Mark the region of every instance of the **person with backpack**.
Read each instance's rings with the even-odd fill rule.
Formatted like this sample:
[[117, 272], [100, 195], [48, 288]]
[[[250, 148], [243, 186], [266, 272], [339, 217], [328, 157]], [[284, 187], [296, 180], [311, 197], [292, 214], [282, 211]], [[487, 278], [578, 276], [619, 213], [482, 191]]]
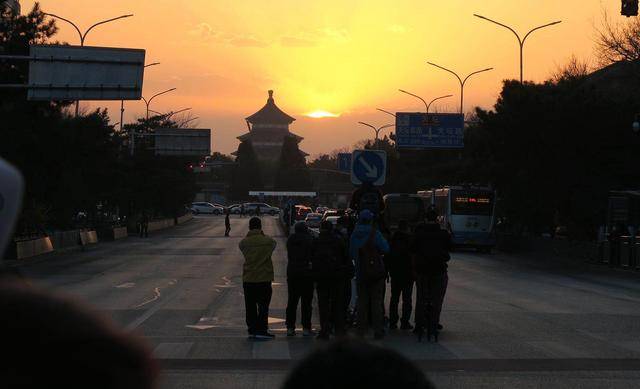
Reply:
[[360, 211], [357, 224], [351, 236], [349, 248], [350, 254], [356, 265], [357, 291], [358, 296], [357, 305], [357, 314], [358, 330], [361, 335], [365, 334], [369, 325], [373, 326], [375, 339], [382, 339], [384, 335], [384, 303], [383, 299], [387, 272], [381, 254], [389, 252], [389, 245], [380, 232], [374, 225], [374, 214], [367, 209]]
[[[410, 249], [411, 245], [411, 236], [407, 220], [400, 220], [398, 224], [398, 230], [394, 232], [391, 241], [389, 254], [386, 256], [391, 282], [391, 293], [389, 310], [390, 320], [390, 329], [397, 329], [397, 325], [399, 318], [401, 323], [400, 329], [405, 330], [410, 330], [414, 328], [410, 323], [412, 311], [412, 297], [414, 285], [414, 281], [412, 271], [412, 261]], [[402, 316], [400, 319], [398, 314], [399, 302], [402, 296]]]
[[313, 239], [305, 222], [299, 222], [295, 224], [294, 233], [287, 239], [287, 254], [288, 258], [287, 271], [288, 301], [286, 311], [286, 316], [287, 336], [291, 337], [296, 335], [296, 318], [298, 302], [301, 301], [301, 319], [303, 330], [303, 336], [313, 336], [311, 320], [312, 316], [312, 303], [314, 291], [314, 281], [311, 270], [311, 259]]
[[448, 283], [447, 263], [450, 259], [450, 253], [452, 246], [452, 241], [449, 232], [442, 229], [437, 221], [438, 217], [434, 209], [430, 209], [426, 215], [426, 222], [416, 226], [412, 245], [413, 261], [413, 268], [416, 275], [417, 292], [416, 317], [416, 326], [415, 331], [420, 342], [426, 328], [428, 341], [433, 335], [434, 341], [438, 342], [438, 335], [441, 311]]
[[332, 328], [336, 336], [342, 336], [345, 332], [346, 301], [345, 292], [346, 281], [353, 276], [353, 266], [348, 256], [346, 247], [342, 239], [333, 232], [333, 226], [331, 222], [325, 221], [321, 223], [319, 236], [314, 239], [312, 246], [312, 271], [317, 283], [318, 304], [321, 328], [317, 339], [329, 340]]

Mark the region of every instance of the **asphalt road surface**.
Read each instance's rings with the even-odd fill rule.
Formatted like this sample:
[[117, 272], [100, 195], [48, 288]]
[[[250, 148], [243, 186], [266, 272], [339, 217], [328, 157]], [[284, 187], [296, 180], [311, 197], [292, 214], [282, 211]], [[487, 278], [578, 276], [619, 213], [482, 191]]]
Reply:
[[[276, 277], [270, 315], [271, 330], [279, 336], [272, 342], [247, 341], [241, 280], [242, 258], [237, 247], [248, 228], [248, 218], [233, 217], [231, 237], [224, 238], [223, 217], [201, 216], [184, 225], [153, 234], [147, 239], [134, 237], [118, 242], [100, 244], [85, 251], [53, 256], [24, 262], [20, 268], [34, 283], [75, 297], [127, 330], [141, 335], [147, 340], [163, 367], [162, 388], [278, 388], [294, 362], [312, 351], [318, 344], [314, 338], [285, 338], [284, 318], [286, 305], [286, 256], [285, 239], [275, 218], [264, 217], [265, 232], [277, 239], [278, 245], [274, 258]], [[419, 343], [408, 333], [396, 330], [378, 344], [398, 350], [422, 367], [439, 388], [635, 388], [640, 386], [640, 291], [637, 275], [601, 270], [570, 270], [543, 265], [500, 254], [487, 255], [454, 253], [450, 268], [450, 281], [442, 320], [446, 327], [438, 343]], [[314, 325], [319, 324], [314, 310]]]

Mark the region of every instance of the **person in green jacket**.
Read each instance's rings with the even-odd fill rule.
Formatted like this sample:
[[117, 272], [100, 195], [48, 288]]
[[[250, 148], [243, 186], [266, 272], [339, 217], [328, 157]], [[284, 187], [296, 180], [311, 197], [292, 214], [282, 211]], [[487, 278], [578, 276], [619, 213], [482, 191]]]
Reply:
[[271, 284], [274, 279], [274, 274], [272, 258], [272, 254], [276, 247], [276, 241], [262, 232], [261, 218], [254, 217], [249, 220], [249, 231], [246, 237], [238, 245], [245, 259], [243, 270], [243, 286], [245, 299], [246, 319], [250, 339], [268, 340], [276, 337], [268, 332], [268, 320], [269, 306], [272, 295], [272, 288]]

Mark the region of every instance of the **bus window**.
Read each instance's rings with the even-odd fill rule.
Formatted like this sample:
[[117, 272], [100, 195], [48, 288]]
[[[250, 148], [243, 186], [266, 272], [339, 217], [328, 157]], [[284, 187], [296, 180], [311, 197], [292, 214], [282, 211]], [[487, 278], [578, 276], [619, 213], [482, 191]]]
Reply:
[[455, 215], [475, 215], [488, 216], [492, 214], [493, 208], [493, 197], [492, 193], [472, 191], [454, 191], [451, 195], [451, 213]]

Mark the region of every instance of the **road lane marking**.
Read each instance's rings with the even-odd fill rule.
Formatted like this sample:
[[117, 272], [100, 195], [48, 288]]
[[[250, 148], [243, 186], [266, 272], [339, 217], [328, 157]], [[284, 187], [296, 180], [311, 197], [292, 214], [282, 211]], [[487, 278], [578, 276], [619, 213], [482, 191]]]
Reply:
[[160, 289], [159, 287], [155, 287], [154, 290], [155, 295], [151, 298], [143, 302], [138, 305], [134, 306], [134, 308], [139, 308], [147, 304], [157, 300], [161, 297]]
[[128, 283], [119, 284], [121, 285], [114, 286], [114, 288], [125, 289], [131, 288], [135, 287], [136, 284], [132, 282], [126, 282]]

